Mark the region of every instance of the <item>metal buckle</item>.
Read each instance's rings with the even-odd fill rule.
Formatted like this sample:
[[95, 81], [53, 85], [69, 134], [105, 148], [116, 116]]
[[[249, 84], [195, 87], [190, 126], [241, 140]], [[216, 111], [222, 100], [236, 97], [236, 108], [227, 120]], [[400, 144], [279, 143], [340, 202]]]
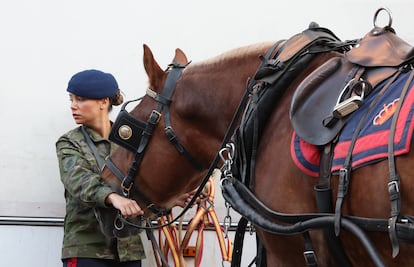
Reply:
[[310, 251], [304, 251], [303, 256], [304, 254], [305, 261], [308, 267], [309, 266], [317, 266], [317, 262], [315, 254], [313, 250], [308, 250]]
[[134, 183], [132, 181], [128, 187], [125, 186], [125, 182], [127, 178], [127, 177], [128, 176], [124, 177], [123, 181], [122, 179], [121, 187], [123, 191], [124, 196], [129, 197], [131, 189], [132, 189]]
[[[389, 189], [388, 189], [390, 193], [399, 193], [399, 186], [397, 181], [392, 181], [388, 183], [388, 187]], [[395, 188], [395, 192], [392, 192], [391, 189], [394, 188]]]
[[157, 116], [157, 118], [155, 122], [154, 123], [154, 124], [158, 124], [158, 123], [160, 120], [162, 114], [158, 111], [156, 110], [152, 110], [150, 117], [151, 119], [153, 115]]

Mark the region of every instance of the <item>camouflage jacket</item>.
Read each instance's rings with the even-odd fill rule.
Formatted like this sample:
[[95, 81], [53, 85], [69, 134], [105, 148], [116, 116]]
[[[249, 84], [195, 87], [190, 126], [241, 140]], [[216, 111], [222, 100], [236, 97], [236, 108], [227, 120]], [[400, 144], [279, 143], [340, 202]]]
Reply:
[[[139, 235], [129, 237], [120, 239], [108, 238], [101, 232], [99, 224], [94, 213], [94, 207], [106, 207], [105, 198], [114, 191], [100, 179], [100, 171], [95, 158], [83, 135], [79, 126], [60, 137], [56, 143], [56, 149], [59, 165], [61, 180], [65, 189], [66, 211], [64, 226], [64, 234], [62, 252], [62, 259], [74, 257], [99, 258], [108, 259], [118, 259], [121, 261], [126, 261], [137, 260], [145, 258], [143, 245]], [[105, 139], [91, 129], [85, 127], [86, 131], [95, 145], [103, 163], [106, 158], [115, 149], [116, 145]]]

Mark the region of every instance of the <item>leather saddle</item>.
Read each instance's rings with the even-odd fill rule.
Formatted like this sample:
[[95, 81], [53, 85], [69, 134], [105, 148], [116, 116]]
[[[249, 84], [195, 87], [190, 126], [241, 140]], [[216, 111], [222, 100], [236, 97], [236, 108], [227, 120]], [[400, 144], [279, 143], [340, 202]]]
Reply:
[[343, 127], [350, 114], [361, 106], [365, 97], [380, 83], [397, 72], [399, 68], [411, 62], [414, 58], [414, 48], [396, 35], [392, 27], [381, 28], [376, 27], [358, 41], [354, 47], [348, 51], [330, 59], [306, 77], [297, 88], [293, 97], [290, 110], [290, 116], [293, 127], [298, 135], [308, 143], [316, 145], [325, 145], [334, 139]]

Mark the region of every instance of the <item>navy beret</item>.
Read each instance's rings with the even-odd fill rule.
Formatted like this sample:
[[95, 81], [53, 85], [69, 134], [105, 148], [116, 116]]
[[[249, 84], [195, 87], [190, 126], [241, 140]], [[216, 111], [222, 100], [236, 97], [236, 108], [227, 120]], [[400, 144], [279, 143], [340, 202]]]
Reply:
[[67, 91], [75, 95], [87, 98], [96, 99], [100, 99], [114, 96], [119, 89], [117, 82], [112, 74], [103, 72], [98, 70], [90, 69], [92, 70], [87, 70], [74, 74], [68, 83]]

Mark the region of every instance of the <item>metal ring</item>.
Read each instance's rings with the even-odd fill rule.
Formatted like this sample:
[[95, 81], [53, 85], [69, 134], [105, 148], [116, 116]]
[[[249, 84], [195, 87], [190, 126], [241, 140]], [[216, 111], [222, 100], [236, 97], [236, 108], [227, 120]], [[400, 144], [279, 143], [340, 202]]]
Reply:
[[125, 225], [124, 226], [124, 222], [120, 219], [120, 215], [119, 215], [115, 218], [114, 223], [114, 228], [119, 231], [123, 229]]
[[392, 25], [392, 18], [391, 11], [389, 9], [382, 7], [378, 9], [375, 14], [374, 17], [373, 21], [374, 27], [380, 27], [377, 24], [377, 20], [378, 16], [381, 11], [385, 11], [388, 15], [389, 21], [387, 27], [391, 27]]

